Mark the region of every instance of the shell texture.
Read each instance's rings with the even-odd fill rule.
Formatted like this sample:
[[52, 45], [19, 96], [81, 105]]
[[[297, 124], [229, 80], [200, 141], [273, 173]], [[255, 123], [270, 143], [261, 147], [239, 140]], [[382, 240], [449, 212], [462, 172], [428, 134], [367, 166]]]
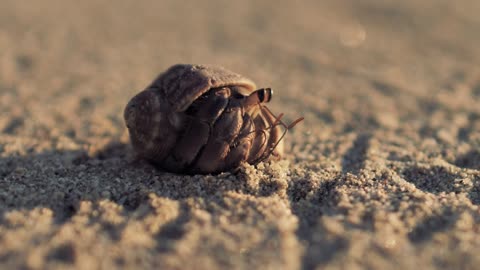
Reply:
[[124, 117], [133, 147], [139, 156], [148, 160], [164, 170], [177, 173], [200, 174], [216, 173], [237, 169], [243, 161], [253, 165], [268, 158], [277, 159], [283, 154], [282, 138], [285, 131], [278, 123], [280, 117], [274, 116], [264, 104], [270, 100], [273, 92], [269, 89], [256, 89], [256, 84], [249, 79], [222, 67], [203, 65], [189, 65], [179, 64], [171, 67], [159, 76], [145, 89], [132, 98], [125, 108]]

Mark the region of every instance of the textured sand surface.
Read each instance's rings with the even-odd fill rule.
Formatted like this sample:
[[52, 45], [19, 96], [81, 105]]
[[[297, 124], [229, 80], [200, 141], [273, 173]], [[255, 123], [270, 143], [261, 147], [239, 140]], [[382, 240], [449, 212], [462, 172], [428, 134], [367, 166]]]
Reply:
[[[2, 0], [0, 11], [0, 268], [5, 269], [114, 269], [118, 268], [217, 269], [477, 269], [480, 264], [480, 44], [480, 1], [352, 1], [256, 1], [140, 1], [38, 1]], [[174, 63], [200, 63], [221, 65], [253, 79], [257, 85], [276, 89], [270, 108], [277, 113], [284, 112], [288, 121], [303, 115], [306, 120], [285, 138], [287, 158], [280, 162], [246, 166], [237, 174], [224, 173], [217, 176], [183, 176], [161, 172], [144, 162], [134, 160], [122, 118], [123, 107], [133, 95], [146, 86], [159, 73]]]

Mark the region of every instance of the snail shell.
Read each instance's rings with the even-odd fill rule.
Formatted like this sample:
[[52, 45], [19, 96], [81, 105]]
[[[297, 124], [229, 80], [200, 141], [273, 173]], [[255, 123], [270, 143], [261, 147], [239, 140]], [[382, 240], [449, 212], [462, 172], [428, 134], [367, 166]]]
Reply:
[[243, 162], [255, 164], [269, 157], [278, 158], [283, 154], [283, 145], [281, 139], [285, 131], [278, 124], [278, 119], [263, 104], [270, 101], [272, 94], [270, 88], [257, 90], [254, 81], [221, 67], [202, 65], [185, 65], [179, 64], [171, 67], [159, 76], [144, 90], [132, 98], [125, 108], [124, 117], [133, 147], [140, 157], [147, 159], [161, 168], [171, 172], [192, 174], [197, 173], [215, 173], [235, 169]]

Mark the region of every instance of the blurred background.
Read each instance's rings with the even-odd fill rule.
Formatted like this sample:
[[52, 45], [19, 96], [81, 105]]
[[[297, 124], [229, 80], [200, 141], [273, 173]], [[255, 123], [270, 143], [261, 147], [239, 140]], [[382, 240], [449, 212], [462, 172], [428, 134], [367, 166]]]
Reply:
[[[210, 1], [0, 0], [0, 267], [4, 262], [8, 268], [39, 269], [72, 266], [82, 269], [106, 268], [160, 268], [166, 266], [181, 268], [308, 269], [327, 267], [342, 269], [412, 269], [417, 268], [472, 269], [479, 266], [480, 142], [480, 0], [397, 0]], [[165, 173], [145, 164], [132, 162], [122, 111], [130, 98], [149, 84], [161, 72], [176, 63], [221, 65], [254, 80], [259, 87], [272, 87], [276, 93], [268, 107], [275, 113], [284, 113], [287, 121], [304, 115], [305, 120], [285, 136], [287, 161], [249, 166], [237, 175], [227, 173], [215, 176], [184, 176]]]
[[[129, 98], [142, 89], [159, 73], [175, 63], [218, 64], [251, 78], [261, 87], [273, 87], [276, 94], [271, 105], [275, 111], [285, 113], [290, 120], [300, 115], [306, 116], [305, 126], [317, 127], [325, 134], [375, 128], [395, 130], [402, 129], [400, 122], [407, 121], [416, 131], [425, 130], [434, 110], [477, 110], [480, 94], [478, 76], [480, 37], [480, 20], [476, 14], [480, 8], [479, 1], [345, 1], [244, 1], [236, 2], [214, 1], [139, 1], [84, 1], [80, 2], [48, 0], [33, 2], [2, 0], [0, 15], [0, 130], [5, 134], [41, 138], [65, 138], [79, 142], [106, 136], [121, 136], [125, 133], [121, 111]], [[454, 117], [441, 114], [441, 119]]]

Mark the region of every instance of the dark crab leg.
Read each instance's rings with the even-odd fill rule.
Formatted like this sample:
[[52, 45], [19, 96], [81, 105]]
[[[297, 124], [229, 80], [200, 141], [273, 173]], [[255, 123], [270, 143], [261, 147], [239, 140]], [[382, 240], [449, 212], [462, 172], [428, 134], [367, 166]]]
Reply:
[[225, 158], [229, 152], [230, 146], [238, 135], [242, 127], [242, 111], [240, 107], [235, 107], [229, 106], [217, 120], [213, 128], [207, 143], [200, 154], [194, 166], [201, 172], [215, 172], [221, 168]]
[[[249, 155], [248, 162], [252, 164], [256, 164], [266, 159], [271, 155], [273, 155], [278, 158], [283, 153], [283, 149], [279, 149], [279, 144], [288, 130], [292, 128], [304, 118], [299, 118], [287, 126], [281, 119], [284, 114], [282, 113], [276, 116], [265, 106], [261, 103], [267, 103], [272, 99], [273, 91], [269, 88], [261, 88], [252, 93], [241, 102], [244, 108], [254, 115], [255, 129], [254, 131], [255, 135]], [[281, 127], [284, 127], [283, 132]]]
[[[300, 117], [288, 125], [284, 123], [281, 119], [284, 114], [282, 113], [276, 117], [266, 106], [262, 106], [262, 113], [271, 120], [273, 118], [272, 124], [269, 128], [273, 137], [278, 137], [269, 141], [269, 148], [265, 152], [259, 159], [254, 162], [254, 164], [258, 163], [268, 158], [272, 153], [275, 155], [275, 151], [280, 142], [289, 130], [295, 126], [295, 125], [304, 120], [304, 117]], [[280, 126], [282, 126], [285, 130], [281, 131]]]
[[264, 117], [260, 113], [255, 116], [253, 120], [255, 130], [253, 131], [254, 135], [254, 138], [252, 143], [252, 147], [249, 154], [247, 161], [252, 164], [256, 160], [262, 156], [268, 145], [270, 134], [268, 128], [270, 125]]
[[253, 120], [253, 125], [256, 129], [253, 131], [254, 135], [251, 148], [247, 161], [250, 163], [260, 158], [266, 150], [266, 149], [269, 144], [271, 133], [267, 128], [272, 125], [270, 119], [265, 119], [261, 109], [262, 106], [261, 103], [267, 103], [272, 99], [273, 91], [269, 88], [262, 88], [257, 90], [252, 93], [242, 101], [242, 106], [252, 114]]
[[230, 145], [230, 150], [224, 161], [224, 165], [223, 167], [228, 169], [235, 168], [239, 166], [241, 162], [246, 161], [248, 157], [254, 137], [255, 133], [253, 132], [254, 130], [253, 122], [251, 120], [250, 115], [244, 113], [243, 120], [243, 125], [241, 130], [239, 134], [232, 145]]
[[203, 147], [207, 144], [213, 124], [224, 111], [228, 104], [229, 92], [220, 90], [218, 91], [214, 91], [205, 97], [198, 100], [192, 104], [187, 113], [191, 114], [186, 116], [188, 120], [183, 134], [177, 142], [177, 146], [172, 151], [174, 161], [178, 164], [178, 167], [182, 170], [192, 164]]

